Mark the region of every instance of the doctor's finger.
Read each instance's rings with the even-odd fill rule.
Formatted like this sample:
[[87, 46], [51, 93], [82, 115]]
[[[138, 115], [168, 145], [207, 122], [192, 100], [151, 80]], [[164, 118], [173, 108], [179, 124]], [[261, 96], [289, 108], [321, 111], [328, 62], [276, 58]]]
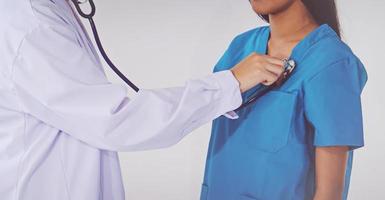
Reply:
[[265, 67], [266, 70], [270, 72], [275, 74], [276, 76], [280, 76], [284, 71], [284, 67], [283, 67], [279, 65], [271, 64], [267, 64]]
[[266, 70], [267, 71], [262, 72], [263, 76], [263, 80], [262, 84], [264, 85], [268, 85], [267, 86], [272, 84], [278, 80], [278, 78], [280, 77], [275, 74]]
[[284, 66], [284, 61], [281, 59], [276, 58], [271, 56], [266, 55], [265, 58], [268, 62], [273, 64], [278, 65], [282, 67]]

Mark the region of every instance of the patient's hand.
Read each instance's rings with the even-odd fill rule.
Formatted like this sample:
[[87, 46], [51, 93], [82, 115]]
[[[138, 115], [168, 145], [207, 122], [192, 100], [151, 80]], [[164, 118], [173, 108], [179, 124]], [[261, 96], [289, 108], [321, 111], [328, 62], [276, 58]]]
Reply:
[[284, 70], [284, 62], [283, 60], [266, 55], [262, 55], [253, 53], [246, 58], [238, 64], [233, 68], [231, 70], [236, 78], [240, 84], [240, 89], [242, 93], [248, 90], [261, 83], [265, 85], [270, 85], [277, 81], [279, 77], [280, 77]]

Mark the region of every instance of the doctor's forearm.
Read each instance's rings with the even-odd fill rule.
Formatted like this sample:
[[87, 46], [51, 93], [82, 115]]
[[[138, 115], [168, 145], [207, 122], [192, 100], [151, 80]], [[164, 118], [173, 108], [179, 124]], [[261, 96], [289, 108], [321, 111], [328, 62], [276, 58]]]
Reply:
[[[178, 142], [189, 133], [200, 126], [209, 122], [227, 112], [235, 109], [241, 104], [242, 100], [239, 85], [233, 76], [230, 71], [223, 71], [198, 79], [188, 81], [184, 87], [152, 90], [141, 90], [136, 97], [123, 108], [123, 112], [129, 114], [128, 118], [124, 118], [127, 124], [135, 124], [135, 128], [127, 135], [124, 131], [120, 136], [126, 139], [116, 141], [130, 141], [131, 145], [122, 143], [120, 150], [126, 151], [151, 149], [168, 147]], [[130, 135], [142, 135], [141, 139], [134, 142], [130, 139]], [[119, 129], [114, 131], [121, 132]]]
[[239, 85], [230, 71], [223, 71], [208, 76], [193, 80], [188, 81], [184, 87], [152, 90], [142, 90], [120, 110], [116, 111], [117, 115], [122, 115], [118, 119], [122, 120], [119, 126], [109, 130], [104, 133], [98, 133], [105, 139], [104, 141], [109, 143], [107, 148], [111, 148], [118, 151], [132, 151], [162, 148], [168, 147], [177, 143], [185, 136], [195, 129], [221, 115], [238, 107], [242, 101]]
[[[104, 127], [111, 127], [110, 129], [100, 128], [92, 129], [94, 134], [93, 138], [82, 138], [98, 145], [99, 148], [117, 151], [132, 151], [162, 148], [168, 147], [177, 143], [185, 136], [195, 129], [221, 115], [238, 107], [242, 101], [239, 85], [230, 71], [223, 71], [208, 76], [193, 80], [188, 81], [184, 87], [162, 89], [150, 90], [142, 90], [131, 100], [117, 110], [115, 110], [113, 115], [107, 118], [107, 121], [100, 121], [99, 126]], [[119, 124], [119, 126], [110, 126], [110, 124]]]

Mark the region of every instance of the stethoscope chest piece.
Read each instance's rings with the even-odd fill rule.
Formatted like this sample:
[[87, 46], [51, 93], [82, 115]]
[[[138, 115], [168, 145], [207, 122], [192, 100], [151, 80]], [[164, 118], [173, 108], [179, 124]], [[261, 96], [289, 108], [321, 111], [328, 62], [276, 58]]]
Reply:
[[289, 76], [287, 75], [290, 75], [296, 66], [296, 64], [294, 60], [290, 59], [286, 59], [282, 60], [284, 61], [284, 70], [283, 75], [285, 79]]

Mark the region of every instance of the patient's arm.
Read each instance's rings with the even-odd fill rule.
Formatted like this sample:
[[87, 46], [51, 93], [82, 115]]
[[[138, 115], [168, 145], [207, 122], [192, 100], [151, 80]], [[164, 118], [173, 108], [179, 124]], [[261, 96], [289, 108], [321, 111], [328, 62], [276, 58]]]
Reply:
[[316, 190], [314, 200], [341, 200], [342, 198], [344, 186], [344, 181], [346, 168], [348, 153], [349, 148], [345, 146], [339, 147], [317, 147], [316, 150], [315, 166], [316, 168]]

